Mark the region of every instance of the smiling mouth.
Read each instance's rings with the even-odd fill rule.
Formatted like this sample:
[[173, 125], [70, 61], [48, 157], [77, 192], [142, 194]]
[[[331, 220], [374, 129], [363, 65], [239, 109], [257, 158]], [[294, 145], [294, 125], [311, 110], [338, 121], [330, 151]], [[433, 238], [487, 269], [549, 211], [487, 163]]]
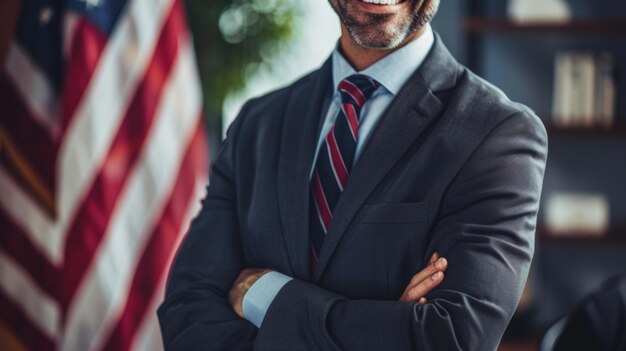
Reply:
[[405, 0], [358, 0], [361, 2], [369, 4], [382, 5], [396, 5], [400, 3], [407, 1]]

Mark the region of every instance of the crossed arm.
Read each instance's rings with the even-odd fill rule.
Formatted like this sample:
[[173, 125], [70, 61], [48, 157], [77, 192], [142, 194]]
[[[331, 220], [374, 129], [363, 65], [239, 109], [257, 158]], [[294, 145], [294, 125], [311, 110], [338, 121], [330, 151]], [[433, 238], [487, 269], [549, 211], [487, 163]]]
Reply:
[[213, 349], [238, 350], [262, 349], [281, 350], [308, 349], [413, 349], [418, 350], [495, 349], [515, 309], [529, 269], [534, 243], [533, 235], [546, 157], [546, 138], [544, 129], [535, 120], [513, 116], [498, 125], [472, 155], [448, 189], [431, 236], [429, 252], [437, 252], [451, 260], [445, 279], [429, 295], [428, 302], [421, 304], [412, 299], [420, 295], [407, 295], [406, 301], [353, 300], [311, 284], [294, 279], [282, 288], [271, 305], [260, 329], [240, 317], [231, 306], [228, 296], [234, 283], [244, 269], [243, 246], [238, 231], [235, 204], [234, 163], [237, 126], [233, 127], [214, 164], [211, 182], [200, 214], [194, 221], [173, 266], [164, 302], [158, 311], [166, 350]]
[[[431, 255], [428, 266], [413, 276], [399, 300], [403, 302], [416, 302], [423, 305], [428, 301], [425, 296], [443, 281], [445, 271], [448, 264], [447, 260], [436, 252]], [[264, 275], [272, 271], [268, 269], [254, 268], [245, 268], [239, 275], [233, 284], [228, 296], [229, 302], [237, 314], [242, 318], [246, 318], [243, 306], [243, 301], [246, 294], [253, 284]]]

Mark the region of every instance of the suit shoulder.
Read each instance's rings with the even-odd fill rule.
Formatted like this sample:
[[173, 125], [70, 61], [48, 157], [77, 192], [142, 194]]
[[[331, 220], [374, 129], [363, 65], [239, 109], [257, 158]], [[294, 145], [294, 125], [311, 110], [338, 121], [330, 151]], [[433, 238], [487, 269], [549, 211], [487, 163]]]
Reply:
[[459, 91], [457, 100], [454, 104], [463, 114], [468, 121], [465, 122], [483, 126], [486, 133], [492, 130], [502, 123], [514, 123], [524, 125], [527, 130], [546, 139], [546, 131], [543, 123], [537, 114], [527, 106], [521, 103], [513, 101], [501, 90], [492, 84], [465, 68], [461, 79], [458, 86]]

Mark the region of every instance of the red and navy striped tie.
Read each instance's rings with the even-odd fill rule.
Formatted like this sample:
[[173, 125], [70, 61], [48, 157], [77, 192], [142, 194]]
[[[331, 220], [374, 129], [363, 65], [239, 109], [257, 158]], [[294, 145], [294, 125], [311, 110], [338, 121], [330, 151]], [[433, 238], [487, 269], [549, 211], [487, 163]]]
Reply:
[[314, 171], [311, 180], [311, 195], [310, 214], [311, 236], [311, 260], [312, 270], [315, 271], [322, 244], [331, 222], [336, 204], [346, 185], [352, 168], [359, 135], [360, 115], [363, 106], [379, 85], [376, 81], [362, 74], [354, 74], [343, 80], [338, 87], [341, 97], [341, 108], [334, 124], [330, 130], [320, 148]]

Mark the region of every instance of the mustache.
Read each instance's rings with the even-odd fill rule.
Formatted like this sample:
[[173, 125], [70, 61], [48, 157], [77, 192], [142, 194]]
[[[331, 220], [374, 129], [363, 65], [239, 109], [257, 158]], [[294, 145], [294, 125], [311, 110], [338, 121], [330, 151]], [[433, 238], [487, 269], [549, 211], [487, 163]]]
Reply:
[[[412, 3], [411, 6], [411, 12], [417, 12], [415, 24], [420, 27], [430, 23], [437, 13], [440, 5], [440, 0], [406, 0]], [[356, 24], [356, 20], [351, 15], [347, 8], [351, 5], [347, 4], [352, 0], [329, 0], [330, 5], [347, 21], [346, 25], [351, 24]], [[392, 15], [388, 14], [382, 14], [368, 13], [367, 16], [370, 20], [377, 22], [383, 22]]]

